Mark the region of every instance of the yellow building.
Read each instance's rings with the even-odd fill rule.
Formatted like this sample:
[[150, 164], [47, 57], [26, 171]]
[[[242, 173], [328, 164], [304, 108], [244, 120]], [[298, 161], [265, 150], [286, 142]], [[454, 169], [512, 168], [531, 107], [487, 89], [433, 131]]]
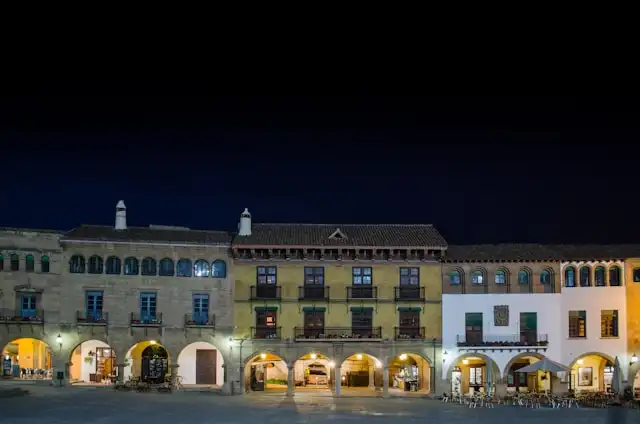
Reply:
[[636, 397], [640, 397], [640, 362], [637, 357], [640, 353], [640, 258], [627, 259], [625, 266], [626, 273], [625, 278], [626, 283], [627, 337], [628, 356], [630, 359], [630, 363], [628, 379], [630, 385], [632, 385], [636, 394]]
[[246, 210], [241, 219], [239, 232], [232, 245], [235, 268], [234, 339], [240, 341], [245, 372], [244, 385], [259, 391], [266, 387], [316, 387], [333, 388], [338, 395], [342, 387], [357, 391], [359, 387], [381, 390], [386, 393], [389, 389], [433, 391], [436, 384], [432, 368], [436, 366], [441, 344], [441, 268], [438, 261], [447, 244], [432, 225], [335, 225], [313, 224], [252, 224], [250, 215]]

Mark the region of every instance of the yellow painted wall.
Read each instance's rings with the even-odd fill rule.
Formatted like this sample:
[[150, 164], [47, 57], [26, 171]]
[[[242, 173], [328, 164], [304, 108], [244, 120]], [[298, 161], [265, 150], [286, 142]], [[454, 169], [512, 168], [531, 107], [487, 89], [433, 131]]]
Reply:
[[[351, 307], [376, 307], [376, 303], [372, 300], [344, 302], [347, 296], [346, 288], [352, 286], [352, 267], [373, 267], [373, 286], [377, 286], [378, 294], [377, 310], [374, 308], [374, 327], [382, 327], [383, 338], [394, 338], [394, 327], [398, 326], [399, 316], [397, 312], [398, 307], [423, 307], [421, 318], [421, 326], [425, 327], [426, 339], [441, 338], [441, 304], [423, 304], [419, 302], [409, 302], [393, 303], [394, 288], [399, 285], [399, 268], [412, 265], [363, 263], [345, 264], [325, 264], [325, 286], [330, 287], [331, 303], [320, 302], [298, 301], [298, 287], [303, 285], [305, 264], [277, 263], [278, 264], [260, 263], [260, 266], [277, 266], [277, 283], [281, 288], [282, 302], [270, 301], [265, 305], [264, 301], [247, 302], [250, 297], [250, 286], [256, 286], [256, 273], [257, 263], [248, 264], [236, 263], [234, 271], [236, 279], [235, 284], [235, 304], [234, 321], [237, 328], [233, 337], [243, 338], [250, 336], [250, 327], [255, 326], [255, 307], [278, 306], [277, 324], [281, 329], [281, 338], [293, 338], [294, 327], [302, 327], [304, 315], [301, 308], [307, 306], [326, 307], [325, 318], [325, 327], [351, 327]], [[425, 288], [425, 296], [428, 301], [441, 301], [442, 291], [440, 268], [439, 264], [420, 264], [420, 285]], [[315, 262], [305, 266], [322, 266]]]
[[[150, 341], [143, 341], [135, 345], [130, 351], [127, 359], [129, 360], [131, 367], [131, 375], [134, 377], [141, 377], [142, 358], [142, 354], [145, 349], [151, 345]], [[171, 371], [171, 364], [172, 359], [167, 350], [168, 358], [168, 364], [169, 368], [166, 375], [170, 375]]]
[[82, 346], [78, 345], [72, 354], [71, 358], [70, 377], [73, 380], [79, 380], [81, 376], [81, 371], [82, 363], [84, 359], [81, 356], [81, 347]]
[[[576, 363], [572, 368], [571, 372], [576, 391], [604, 391], [604, 371], [607, 361], [605, 358], [595, 355], [588, 355], [580, 358], [582, 360], [582, 364]], [[588, 386], [580, 385], [579, 378], [579, 368], [584, 368], [586, 367], [592, 368], [592, 384]]]
[[47, 344], [39, 340], [30, 338], [21, 338], [13, 341], [9, 344], [14, 344], [18, 346], [18, 360], [17, 362], [21, 368], [30, 369], [49, 369], [51, 365], [50, 353], [49, 353]]
[[626, 287], [626, 294], [627, 332], [627, 340], [628, 350], [629, 357], [633, 354], [640, 355], [640, 283], [633, 281], [633, 268], [640, 268], [640, 258], [633, 259], [628, 259], [625, 264], [625, 276], [624, 283]]

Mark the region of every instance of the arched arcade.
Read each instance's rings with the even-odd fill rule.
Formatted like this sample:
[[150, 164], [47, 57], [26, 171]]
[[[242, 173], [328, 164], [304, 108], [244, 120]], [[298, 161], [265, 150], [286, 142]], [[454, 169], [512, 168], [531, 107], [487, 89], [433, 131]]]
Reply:
[[447, 371], [447, 377], [451, 384], [451, 393], [458, 393], [463, 395], [472, 394], [476, 392], [495, 392], [496, 386], [501, 378], [501, 373], [499, 368], [494, 360], [486, 355], [478, 352], [466, 353], [453, 360]]
[[610, 356], [603, 353], [595, 352], [591, 352], [580, 355], [570, 363], [569, 388], [576, 391], [608, 391], [611, 387], [613, 377], [614, 359]]
[[2, 364], [2, 375], [6, 378], [37, 379], [52, 379], [52, 348], [45, 342], [36, 338], [18, 338], [5, 345], [2, 352], [3, 357]]
[[72, 351], [69, 360], [69, 379], [71, 383], [92, 384], [110, 384], [115, 383], [118, 371], [116, 353], [108, 344], [100, 340], [89, 340], [79, 344]]
[[171, 359], [168, 350], [156, 341], [151, 340], [142, 341], [132, 346], [127, 353], [125, 357], [124, 368], [124, 375], [123, 377], [125, 381], [130, 379], [153, 383], [163, 383], [170, 374]]
[[211, 343], [200, 341], [189, 344], [183, 348], [179, 354], [177, 359], [179, 380], [182, 385], [196, 385], [223, 386], [225, 379], [225, 366], [223, 357], [219, 349]]

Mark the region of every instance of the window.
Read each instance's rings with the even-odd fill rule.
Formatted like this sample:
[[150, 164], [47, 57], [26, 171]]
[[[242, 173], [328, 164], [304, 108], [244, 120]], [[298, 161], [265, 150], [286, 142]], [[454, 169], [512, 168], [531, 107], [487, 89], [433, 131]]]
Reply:
[[537, 344], [537, 312], [520, 312], [520, 320], [519, 324], [520, 328], [520, 342], [528, 346], [532, 346]]
[[313, 329], [324, 330], [324, 319], [325, 315], [324, 311], [314, 310], [316, 311], [305, 311], [304, 321], [304, 325], [305, 329]]
[[277, 310], [269, 308], [261, 308], [256, 310], [256, 328], [254, 337], [260, 339], [278, 338], [277, 319]]
[[569, 311], [569, 338], [586, 338], [586, 311]]
[[612, 286], [620, 286], [620, 268], [617, 266], [612, 266], [609, 270], [609, 285]]
[[372, 267], [353, 267], [352, 270], [352, 285], [372, 285]]
[[595, 268], [594, 275], [595, 285], [598, 286], [605, 286], [606, 284], [605, 275], [605, 269], [603, 266], [599, 266]]
[[50, 260], [48, 256], [45, 255], [41, 257], [41, 273], [49, 273], [50, 271]]
[[506, 284], [506, 272], [503, 270], [497, 270], [495, 276], [495, 284]]
[[[157, 275], [157, 264], [155, 259], [147, 257], [142, 260], [141, 275], [148, 276], [153, 276]], [[171, 262], [168, 268], [172, 274], [173, 271], [173, 266]], [[168, 259], [170, 262], [172, 260]]]
[[373, 325], [373, 308], [359, 308], [352, 310], [352, 328], [368, 328], [370, 329]]
[[453, 285], [460, 285], [461, 283], [461, 275], [459, 271], [452, 271], [450, 275], [450, 284]]
[[465, 333], [466, 343], [469, 345], [480, 345], [483, 341], [483, 313], [465, 313]]
[[418, 267], [400, 267], [400, 285], [420, 285], [420, 275]]
[[257, 285], [277, 285], [277, 267], [257, 267]]
[[0, 271], [3, 271], [4, 269], [4, 256], [2, 255], [0, 255]]
[[70, 258], [69, 265], [69, 272], [72, 273], [84, 273], [85, 271], [85, 259], [83, 256], [79, 255], [74, 255]]
[[483, 276], [483, 272], [479, 270], [476, 270], [472, 272], [472, 284], [475, 285], [482, 285], [484, 281]]
[[482, 379], [482, 367], [470, 367], [469, 370], [469, 385], [474, 386], [480, 386], [483, 384]]
[[581, 287], [587, 287], [591, 286], [591, 281], [590, 268], [586, 266], [580, 268], [579, 275], [579, 282]]
[[191, 277], [192, 275], [192, 261], [188, 259], [179, 259], [177, 265], [177, 276], [180, 277]]
[[156, 312], [157, 298], [156, 293], [141, 293], [140, 297], [141, 301], [140, 310], [140, 317], [142, 323], [150, 323], [157, 319], [157, 310]]
[[197, 324], [204, 325], [209, 323], [209, 294], [193, 294], [193, 307], [192, 320]]
[[93, 320], [93, 321], [102, 319], [103, 313], [103, 291], [88, 291], [86, 294], [86, 308], [87, 320]]
[[216, 260], [212, 263], [211, 268], [211, 276], [214, 278], [226, 278], [227, 274], [227, 272], [226, 263], [222, 260]]
[[540, 276], [540, 283], [544, 285], [550, 285], [552, 282], [551, 276], [552, 276], [551, 272], [548, 270], [542, 270]]
[[26, 318], [37, 317], [37, 308], [36, 295], [31, 294], [29, 295], [21, 295], [21, 317]]
[[567, 267], [564, 272], [565, 276], [565, 286], [568, 287], [575, 287], [575, 268], [571, 267]]
[[633, 281], [636, 282], [640, 282], [640, 268], [637, 268], [633, 269]]
[[201, 259], [199, 259], [195, 261], [194, 266], [194, 275], [197, 277], [208, 277], [210, 273], [210, 270], [208, 261]]
[[416, 311], [400, 311], [399, 314], [399, 327], [414, 328], [420, 327], [420, 312]]
[[107, 258], [106, 265], [106, 274], [115, 275], [120, 275], [121, 273], [121, 261], [119, 257], [113, 256], [111, 256]]
[[304, 285], [324, 285], [324, 267], [305, 267], [304, 270], [305, 276], [304, 281]]
[[88, 273], [91, 274], [102, 274], [104, 270], [104, 265], [103, 260], [100, 256], [94, 255], [89, 258], [88, 269]]
[[613, 338], [618, 337], [618, 310], [601, 310], [601, 338]]
[[[160, 261], [159, 266], [159, 275], [162, 276], [174, 276], [174, 271], [175, 273], [173, 260], [172, 260], [168, 258], [165, 258]], [[144, 268], [144, 263], [143, 266]]]
[[19, 271], [19, 256], [16, 254], [12, 254], [10, 257], [10, 267], [11, 271]]
[[25, 261], [25, 268], [26, 272], [34, 272], [35, 270], [35, 260], [33, 255], [30, 254], [26, 256]]
[[139, 271], [139, 262], [137, 258], [133, 257], [127, 257], [125, 260], [124, 270], [124, 274], [127, 275], [138, 275]]
[[529, 284], [529, 277], [530, 275], [528, 271], [523, 269], [518, 272], [518, 283], [521, 284], [525, 285]]

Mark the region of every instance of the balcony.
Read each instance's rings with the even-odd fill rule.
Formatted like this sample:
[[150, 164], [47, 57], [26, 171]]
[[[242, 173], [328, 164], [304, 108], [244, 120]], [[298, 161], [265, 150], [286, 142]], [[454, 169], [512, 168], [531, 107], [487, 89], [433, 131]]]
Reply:
[[324, 301], [329, 301], [329, 287], [325, 286], [298, 286], [299, 292], [298, 298], [301, 302], [303, 300]]
[[395, 341], [410, 340], [425, 340], [425, 327], [407, 327], [403, 326], [401, 327], [395, 327]]
[[162, 313], [156, 313], [155, 315], [151, 315], [136, 313], [132, 312], [130, 315], [130, 325], [140, 327], [158, 327], [162, 325]]
[[250, 288], [250, 300], [281, 300], [281, 286], [266, 284], [262, 284], [264, 285], [252, 286]]
[[394, 302], [416, 301], [425, 302], [425, 287], [403, 286], [398, 286], [394, 288]]
[[79, 325], [101, 325], [103, 326], [108, 324], [108, 312], [96, 312], [92, 311], [88, 313], [81, 311], [77, 311], [76, 318], [76, 323]]
[[269, 340], [281, 340], [281, 327], [261, 326], [257, 326], [255, 327], [251, 327], [251, 335], [252, 339]]
[[2, 309], [0, 312], [0, 322], [10, 324], [10, 323], [21, 324], [35, 324], [37, 325], [44, 324], [44, 310], [16, 310]]
[[329, 340], [352, 341], [361, 341], [382, 340], [382, 332], [381, 327], [335, 327], [313, 328], [295, 327], [294, 332], [294, 337], [296, 341], [324, 341]]
[[548, 334], [540, 334], [529, 332], [524, 332], [520, 334], [510, 335], [486, 335], [479, 333], [469, 333], [457, 336], [457, 347], [496, 348], [541, 347], [548, 347]]
[[215, 328], [215, 314], [185, 314], [185, 328]]
[[347, 300], [362, 300], [371, 299], [376, 300], [378, 297], [377, 286], [368, 286], [364, 285], [362, 286], [352, 286], [346, 288], [347, 296]]

